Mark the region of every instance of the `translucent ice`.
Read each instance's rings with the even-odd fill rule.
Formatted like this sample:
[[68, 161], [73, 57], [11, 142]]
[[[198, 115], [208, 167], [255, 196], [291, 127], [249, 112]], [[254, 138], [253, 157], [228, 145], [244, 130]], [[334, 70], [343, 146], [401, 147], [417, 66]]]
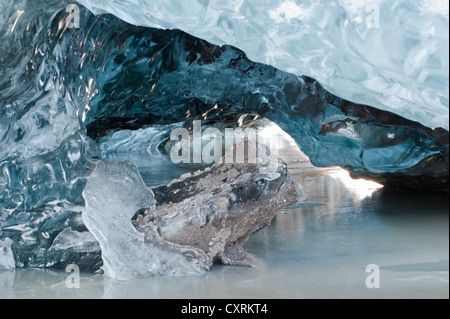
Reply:
[[209, 269], [209, 259], [202, 251], [169, 243], [162, 239], [156, 231], [145, 234], [138, 232], [131, 223], [131, 219], [139, 209], [150, 207], [156, 203], [152, 191], [146, 187], [136, 166], [129, 162], [123, 161], [115, 161], [113, 162], [100, 162], [90, 177], [83, 192], [83, 196], [86, 202], [86, 208], [83, 214], [83, 219], [87, 227], [100, 243], [105, 275], [118, 279], [124, 279], [139, 278], [158, 275], [178, 275], [196, 273]]
[[0, 270], [10, 270], [15, 268], [15, 262], [12, 250], [11, 249], [12, 240], [8, 238], [4, 238], [6, 239], [0, 240]]
[[43, 267], [47, 265], [58, 265], [64, 267], [67, 262], [76, 262], [81, 268], [90, 267], [89, 262], [85, 256], [76, 251], [64, 251], [48, 250], [61, 232], [69, 227], [76, 231], [82, 232], [87, 230], [81, 219], [81, 211], [85, 205], [81, 195], [87, 180], [87, 176], [94, 167], [99, 155], [95, 143], [80, 132], [75, 132], [53, 151], [29, 158], [15, 157], [3, 159], [0, 163], [0, 239], [9, 237], [13, 241], [11, 248], [14, 254], [17, 266], [24, 267]]
[[96, 252], [99, 250], [98, 243], [94, 236], [90, 232], [86, 231], [81, 232], [73, 230], [69, 228], [66, 228], [56, 236], [50, 249], [59, 250], [73, 249], [80, 252]]
[[449, 0], [399, 0], [393, 1], [371, 0], [199, 0], [192, 1], [176, 0], [165, 1], [152, 0], [77, 0], [96, 13], [109, 12], [132, 24], [167, 29], [179, 29], [215, 44], [229, 44], [242, 49], [251, 60], [271, 65], [286, 72], [314, 77], [328, 90], [345, 99], [390, 111], [430, 127], [449, 127]]
[[[432, 127], [448, 121], [448, 9], [434, 10], [442, 1], [380, 2], [380, 28], [366, 28], [364, 22], [358, 24], [358, 13], [375, 17], [361, 8], [356, 1], [283, 1], [236, 1], [232, 2], [206, 1], [179, 2], [131, 1], [82, 1], [90, 6], [106, 7], [126, 20], [159, 18], [162, 27], [170, 27], [168, 20], [178, 18], [174, 26], [190, 25], [216, 43], [231, 43], [245, 49], [253, 59], [272, 64], [296, 74], [279, 70], [268, 64], [252, 62], [243, 51], [229, 45], [217, 46], [178, 30], [162, 30], [131, 25], [113, 15], [96, 16], [83, 6], [79, 6], [79, 28], [68, 26], [67, 0], [8, 0], [1, 3], [0, 22], [0, 240], [10, 239], [16, 267], [63, 267], [69, 262], [75, 262], [81, 267], [98, 266], [102, 258], [88, 245], [75, 245], [68, 236], [68, 228], [77, 234], [87, 232], [81, 216], [85, 203], [81, 195], [88, 178], [99, 160], [118, 158], [129, 151], [150, 156], [159, 155], [161, 144], [173, 124], [201, 119], [206, 126], [220, 122], [237, 126], [243, 118], [267, 117], [291, 135], [316, 166], [340, 165], [356, 174], [371, 177], [385, 184], [441, 190], [448, 186], [448, 131], [431, 129], [397, 115], [402, 114]], [[342, 96], [352, 97], [369, 105], [356, 104], [330, 93], [315, 79], [297, 74], [313, 74], [335, 92], [342, 85]], [[152, 185], [165, 183], [170, 174], [150, 175]], [[397, 114], [379, 110], [370, 105], [392, 110]], [[384, 105], [383, 95], [395, 102]], [[413, 18], [424, 23], [416, 26], [411, 22]], [[172, 170], [178, 177], [184, 168]], [[239, 17], [231, 19], [233, 12], [241, 12]], [[152, 169], [162, 171], [161, 166], [152, 165]], [[294, 4], [303, 10], [291, 10]], [[138, 166], [140, 157], [133, 156]], [[198, 16], [205, 9], [205, 18]]]

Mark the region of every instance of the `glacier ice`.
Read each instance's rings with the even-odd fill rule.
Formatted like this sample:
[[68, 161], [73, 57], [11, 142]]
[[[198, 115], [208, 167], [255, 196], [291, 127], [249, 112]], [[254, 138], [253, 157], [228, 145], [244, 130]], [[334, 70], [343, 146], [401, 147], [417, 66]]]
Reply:
[[53, 151], [28, 158], [16, 157], [3, 160], [0, 164], [0, 221], [1, 229], [0, 238], [9, 238], [13, 240], [11, 247], [18, 267], [43, 267], [47, 265], [58, 265], [63, 266], [69, 261], [77, 262], [81, 268], [85, 266], [89, 269], [102, 261], [97, 256], [89, 255], [75, 251], [50, 249], [55, 239], [64, 229], [69, 228], [80, 232], [87, 231], [81, 219], [81, 212], [84, 206], [84, 202], [81, 196], [89, 173], [95, 167], [99, 155], [97, 145], [78, 130]]
[[3, 270], [10, 270], [15, 268], [15, 262], [12, 250], [11, 249], [12, 240], [8, 238], [4, 238], [6, 239], [0, 240], [0, 271]]
[[190, 34], [218, 45], [228, 44], [242, 49], [252, 61], [264, 63], [297, 75], [305, 75], [315, 78], [329, 91], [350, 101], [369, 105], [392, 112], [432, 128], [441, 127], [449, 129], [449, 5], [447, 0], [403, 0], [389, 1], [375, 0], [369, 1], [359, 0], [197, 0], [188, 2], [181, 0], [160, 1], [156, 0], [77, 0], [95, 13], [111, 13], [132, 24], [167, 29], [180, 29]]
[[95, 252], [99, 251], [98, 243], [94, 236], [88, 231], [79, 232], [81, 231], [75, 231], [69, 228], [66, 228], [58, 234], [53, 241], [52, 245], [50, 249], [58, 250], [62, 250], [73, 249], [77, 251], [84, 252], [86, 251]]
[[[399, 55], [381, 67], [373, 61], [363, 62], [374, 67], [369, 78], [375, 83], [384, 83], [386, 69], [394, 72], [406, 65], [413, 74], [428, 74], [435, 80], [433, 86], [427, 80], [420, 86], [400, 80], [392, 74], [393, 83], [408, 105], [407, 112], [417, 114], [417, 118], [406, 114], [402, 102], [390, 113], [367, 105], [381, 107], [376, 90], [366, 96], [368, 105], [357, 104], [330, 93], [312, 77], [298, 75], [302, 70], [287, 73], [270, 65], [251, 61], [244, 52], [230, 45], [217, 46], [178, 30], [162, 30], [131, 25], [112, 15], [95, 15], [80, 5], [80, 28], [68, 28], [66, 8], [70, 1], [45, 0], [27, 1], [2, 1], [0, 17], [0, 240], [10, 239], [16, 267], [64, 267], [67, 263], [76, 262], [81, 268], [94, 269], [102, 264], [101, 256], [90, 239], [81, 215], [86, 206], [82, 194], [89, 176], [101, 160], [113, 160], [130, 151], [137, 154], [145, 148], [145, 157], [164, 161], [167, 134], [172, 124], [188, 126], [200, 118], [207, 126], [219, 122], [233, 126], [243, 117], [265, 117], [276, 123], [292, 136], [316, 166], [341, 165], [357, 176], [365, 176], [391, 185], [439, 190], [448, 189], [448, 130], [433, 128], [437, 125], [436, 118], [448, 119], [448, 95], [438, 87], [448, 87], [447, 61], [441, 57], [441, 44], [448, 36], [439, 25], [449, 21], [439, 13], [426, 12], [424, 19], [437, 15], [430, 26], [430, 49], [436, 38], [441, 39], [428, 59], [427, 51], [419, 50], [424, 43], [417, 41], [417, 51], [423, 52], [423, 62], [432, 64], [424, 71], [412, 52], [408, 64], [398, 63]], [[359, 48], [351, 41], [339, 48], [342, 61], [324, 65], [316, 75], [335, 93], [336, 88], [327, 84], [327, 78], [346, 87], [342, 94], [366, 94], [366, 80], [331, 77], [338, 70], [352, 70], [349, 64], [360, 65], [351, 48]], [[411, 7], [403, 3], [395, 8], [404, 22], [410, 22]], [[84, 244], [67, 249], [56, 249], [70, 244], [75, 235], [80, 235]], [[343, 11], [341, 7], [331, 5], [327, 12], [337, 18]], [[200, 1], [183, 9], [197, 11], [197, 3], [209, 8], [208, 1]], [[99, 6], [114, 8], [119, 1], [98, 2]], [[156, 185], [164, 181], [152, 172], [148, 177]], [[311, 38], [322, 31], [306, 26]], [[132, 2], [121, 1], [129, 6], [130, 17], [135, 16]], [[147, 165], [136, 155], [133, 159], [136, 165]], [[287, 29], [280, 30], [280, 38], [290, 39], [284, 33]], [[333, 40], [350, 40], [350, 38], [333, 36]], [[399, 115], [419, 120], [422, 124], [411, 121]], [[431, 96], [428, 102], [420, 99], [427, 94]], [[175, 17], [173, 9], [164, 16]], [[313, 59], [304, 65], [316, 66]], [[166, 1], [157, 5], [167, 5], [176, 3]], [[380, 77], [373, 75], [374, 71], [384, 73]], [[227, 25], [226, 14], [221, 21]], [[390, 92], [388, 84], [382, 91]], [[273, 52], [260, 48], [261, 53]], [[206, 31], [218, 31], [207, 26]], [[250, 38], [258, 41], [260, 35]], [[360, 58], [370, 57], [361, 53]], [[305, 48], [310, 41], [304, 40]]]
[[132, 224], [131, 220], [138, 210], [155, 205], [154, 192], [147, 188], [136, 166], [130, 162], [124, 161], [113, 161], [111, 162], [100, 162], [91, 175], [83, 192], [83, 196], [86, 202], [86, 208], [83, 214], [83, 219], [88, 229], [97, 239], [101, 247], [103, 263], [102, 267], [106, 276], [122, 280], [160, 275], [181, 275], [197, 273], [208, 270], [210, 265], [207, 256], [200, 250], [195, 248], [173, 244], [162, 239], [156, 230], [150, 230], [145, 235], [137, 231]]
[[[292, 179], [285, 163], [263, 143], [240, 143], [230, 146], [220, 162], [207, 169], [174, 181], [167, 185], [152, 188], [156, 201], [156, 206], [140, 212], [140, 218], [132, 223], [140, 231], [146, 232], [148, 227], [152, 230], [156, 228], [161, 237], [171, 242], [190, 246], [202, 249], [213, 262], [234, 265], [252, 265], [243, 247], [250, 236], [270, 224], [280, 208], [304, 200], [304, 194]], [[240, 152], [241, 147], [247, 147], [247, 160], [243, 163], [227, 163], [227, 159]], [[261, 160], [251, 162], [256, 157]]]
[[153, 125], [135, 130], [121, 130], [97, 139], [101, 156], [105, 161], [122, 160], [129, 160], [138, 166], [140, 172], [147, 186], [157, 186], [163, 184], [167, 184], [181, 175], [187, 172], [194, 172], [205, 167], [205, 165], [199, 164], [176, 164], [172, 162], [169, 156], [172, 145], [169, 140], [172, 130], [186, 126], [185, 122], [179, 122], [174, 124], [164, 125]]

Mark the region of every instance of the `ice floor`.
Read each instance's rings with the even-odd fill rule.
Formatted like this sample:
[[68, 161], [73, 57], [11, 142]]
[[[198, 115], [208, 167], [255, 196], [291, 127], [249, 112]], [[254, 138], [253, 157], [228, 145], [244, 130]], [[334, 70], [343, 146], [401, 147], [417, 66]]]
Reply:
[[[306, 203], [295, 208], [281, 210], [270, 226], [254, 235], [246, 245], [246, 249], [256, 258], [255, 267], [214, 266], [211, 271], [200, 275], [184, 277], [166, 277], [125, 281], [115, 281], [96, 274], [81, 274], [80, 288], [67, 288], [66, 279], [69, 274], [63, 271], [30, 269], [0, 272], [0, 298], [449, 298], [449, 229], [448, 196], [432, 194], [391, 194], [384, 192], [377, 184], [352, 181], [345, 172], [337, 168], [320, 169], [312, 167], [290, 140], [286, 140], [279, 153], [288, 163], [291, 172], [308, 196]], [[369, 264], [379, 265], [379, 288], [366, 288], [366, 277], [373, 274], [365, 271]]]

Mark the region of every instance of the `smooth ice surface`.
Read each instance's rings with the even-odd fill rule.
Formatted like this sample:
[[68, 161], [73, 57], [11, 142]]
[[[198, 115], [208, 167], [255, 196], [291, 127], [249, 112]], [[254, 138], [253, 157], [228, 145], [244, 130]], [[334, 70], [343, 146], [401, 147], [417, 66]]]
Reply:
[[151, 0], [77, 0], [95, 13], [109, 12], [132, 24], [167, 29], [179, 29], [215, 44], [230, 44], [243, 50], [252, 61], [264, 63], [297, 75], [306, 75], [315, 78], [331, 92], [345, 99], [390, 111], [433, 128], [442, 127], [449, 129], [449, 5], [447, 0], [398, 0], [394, 1], [376, 0], [235, 0], [198, 0], [194, 1], [174, 0], [167, 1]]
[[96, 252], [99, 250], [99, 246], [98, 242], [94, 236], [88, 231], [78, 232], [80, 231], [74, 231], [69, 228], [66, 228], [58, 234], [53, 241], [52, 245], [49, 250], [65, 250], [72, 249], [76, 251], [83, 252]]
[[[155, 201], [152, 191], [146, 187], [135, 164], [124, 161], [116, 161], [112, 162], [100, 162], [90, 177], [83, 192], [83, 196], [86, 202], [86, 208], [83, 214], [83, 220], [88, 229], [98, 240], [102, 251], [103, 269], [106, 276], [117, 279], [126, 280], [161, 275], [182, 275], [196, 273], [207, 270], [210, 265], [203, 263], [207, 258], [202, 259], [203, 253], [194, 249], [178, 247], [171, 245], [160, 238], [157, 233], [144, 235], [136, 230], [131, 223], [131, 219], [139, 209], [146, 208], [154, 205]], [[194, 254], [200, 254], [198, 260]], [[182, 254], [182, 249], [186, 255]]]

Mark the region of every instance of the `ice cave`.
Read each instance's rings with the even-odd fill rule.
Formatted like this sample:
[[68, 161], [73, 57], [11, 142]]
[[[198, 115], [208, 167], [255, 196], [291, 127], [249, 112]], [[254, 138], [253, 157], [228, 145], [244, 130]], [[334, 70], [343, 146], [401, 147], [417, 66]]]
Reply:
[[[448, 238], [449, 152], [449, 7], [447, 0], [191, 0], [32, 0], [3, 0], [0, 4], [0, 291], [0, 298], [76, 296], [116, 298], [142, 296], [153, 298], [261, 297], [265, 298], [356, 297], [379, 298], [448, 298], [449, 276]], [[382, 289], [371, 289], [365, 283], [366, 265], [379, 265]], [[70, 289], [64, 280], [73, 264], [80, 272], [80, 289]]]

